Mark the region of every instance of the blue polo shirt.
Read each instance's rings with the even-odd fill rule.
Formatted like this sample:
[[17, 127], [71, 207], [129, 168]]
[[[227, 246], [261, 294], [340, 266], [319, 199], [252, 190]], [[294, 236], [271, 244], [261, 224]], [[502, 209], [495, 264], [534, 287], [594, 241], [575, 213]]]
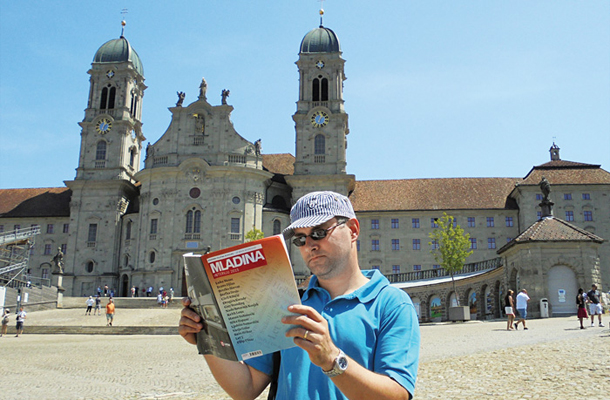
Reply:
[[[389, 281], [377, 270], [362, 271], [369, 280], [367, 284], [352, 293], [331, 300], [329, 293], [318, 285], [317, 277], [313, 276], [307, 290], [302, 297], [302, 303], [315, 309], [328, 321], [330, 334], [336, 346], [343, 350], [345, 354], [367, 369], [390, 377], [406, 389], [413, 395], [418, 368], [420, 339], [418, 320], [412, 301], [405, 292], [389, 285]], [[346, 398], [328, 377], [323, 374], [321, 368], [311, 363], [307, 353], [298, 346], [281, 352], [282, 363], [279, 374], [277, 400], [309, 399], [328, 400]], [[272, 375], [272, 354], [246, 360], [247, 364], [268, 375]]]

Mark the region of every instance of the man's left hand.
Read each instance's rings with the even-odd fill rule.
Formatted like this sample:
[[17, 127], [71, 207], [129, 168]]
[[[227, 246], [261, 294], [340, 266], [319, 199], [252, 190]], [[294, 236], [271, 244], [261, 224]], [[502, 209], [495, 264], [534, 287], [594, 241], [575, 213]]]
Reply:
[[329, 371], [333, 368], [335, 359], [339, 354], [340, 350], [335, 345], [331, 339], [326, 319], [312, 307], [301, 305], [293, 305], [288, 307], [288, 311], [300, 315], [292, 315], [282, 318], [283, 324], [299, 325], [289, 330], [286, 334], [287, 337], [293, 337], [295, 344], [307, 352], [312, 363], [320, 367], [325, 371]]

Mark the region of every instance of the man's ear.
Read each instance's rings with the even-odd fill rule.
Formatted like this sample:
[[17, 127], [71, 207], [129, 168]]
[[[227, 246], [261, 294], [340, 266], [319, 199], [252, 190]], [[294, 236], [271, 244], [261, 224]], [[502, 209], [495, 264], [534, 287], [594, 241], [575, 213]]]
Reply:
[[356, 240], [359, 236], [360, 229], [359, 222], [356, 218], [352, 218], [346, 222], [347, 227], [350, 229], [350, 234], [352, 241]]

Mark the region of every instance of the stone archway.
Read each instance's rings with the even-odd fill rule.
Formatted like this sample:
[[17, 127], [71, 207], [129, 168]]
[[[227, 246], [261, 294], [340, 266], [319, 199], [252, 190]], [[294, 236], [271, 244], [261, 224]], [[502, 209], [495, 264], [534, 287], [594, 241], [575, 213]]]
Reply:
[[120, 294], [121, 297], [129, 297], [129, 277], [127, 274], [123, 274], [121, 281], [121, 285]]
[[575, 299], [578, 291], [576, 275], [572, 269], [564, 265], [556, 265], [549, 270], [547, 274], [547, 294], [549, 302], [553, 315], [571, 315], [576, 313]]
[[421, 301], [419, 297], [412, 297], [411, 299], [413, 304], [419, 321], [422, 321], [421, 310]]

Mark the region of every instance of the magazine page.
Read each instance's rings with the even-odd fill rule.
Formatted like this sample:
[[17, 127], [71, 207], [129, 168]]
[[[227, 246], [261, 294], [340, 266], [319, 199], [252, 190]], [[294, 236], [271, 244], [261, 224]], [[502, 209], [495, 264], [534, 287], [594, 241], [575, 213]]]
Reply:
[[202, 256], [206, 272], [219, 305], [222, 316], [226, 323], [238, 359], [243, 360], [295, 346], [292, 338], [285, 338], [285, 332], [291, 327], [281, 323], [281, 318], [289, 313], [287, 307], [294, 304], [301, 304], [286, 246], [282, 236], [278, 235], [239, 245]]
[[237, 361], [237, 357], [233, 348], [226, 325], [221, 315], [219, 307], [214, 295], [203, 266], [201, 255], [191, 253], [184, 255], [185, 269], [188, 295], [191, 300], [191, 307], [205, 320], [204, 329], [197, 334], [197, 346], [199, 353], [203, 355], [210, 354], [229, 360]]

